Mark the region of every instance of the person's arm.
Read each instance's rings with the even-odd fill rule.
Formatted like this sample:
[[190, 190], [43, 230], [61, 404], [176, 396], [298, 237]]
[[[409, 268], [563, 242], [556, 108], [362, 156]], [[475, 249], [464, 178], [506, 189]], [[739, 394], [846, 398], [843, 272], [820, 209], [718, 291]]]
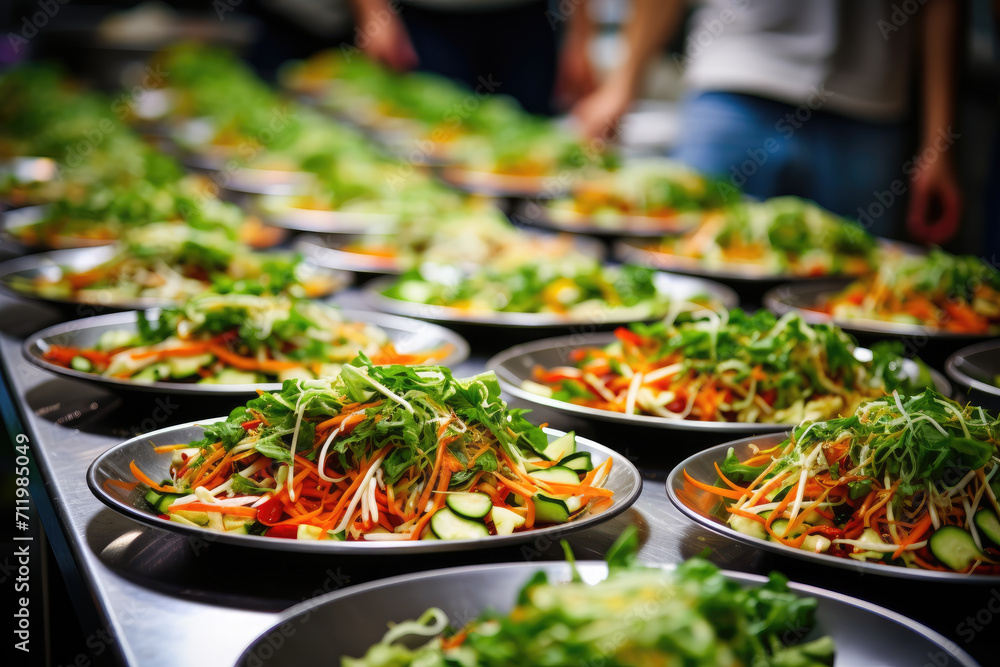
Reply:
[[597, 87], [597, 81], [590, 57], [589, 48], [595, 33], [595, 27], [585, 0], [572, 7], [572, 12], [568, 17], [562, 44], [560, 50], [555, 89], [555, 96], [558, 108], [570, 107], [584, 97], [594, 92]]
[[606, 135], [613, 130], [637, 93], [649, 63], [659, 52], [663, 45], [677, 30], [681, 22], [685, 5], [684, 0], [634, 0], [631, 17], [625, 31], [628, 52], [624, 61], [604, 82], [596, 91], [578, 103], [572, 110], [584, 135], [591, 137]]
[[356, 45], [370, 57], [400, 71], [411, 69], [417, 65], [418, 59], [402, 21], [386, 0], [349, 0], [354, 10], [356, 25]]
[[961, 208], [961, 195], [956, 178], [952, 153], [955, 85], [954, 80], [958, 22], [958, 5], [950, 0], [930, 0], [922, 11], [920, 30], [921, 43], [922, 89], [921, 93], [922, 115], [919, 156], [927, 156], [924, 166], [916, 172], [911, 183], [907, 228], [914, 239], [924, 243], [941, 244], [953, 238], [959, 227]]

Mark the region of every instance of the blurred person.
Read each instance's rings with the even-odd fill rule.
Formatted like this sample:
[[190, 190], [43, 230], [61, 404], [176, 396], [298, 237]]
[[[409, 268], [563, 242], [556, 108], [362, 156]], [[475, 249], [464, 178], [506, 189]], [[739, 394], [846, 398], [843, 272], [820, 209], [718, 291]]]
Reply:
[[596, 79], [586, 54], [592, 27], [585, 12], [553, 10], [545, 0], [352, 0], [356, 17], [355, 44], [371, 57], [397, 70], [418, 69], [447, 77], [478, 91], [510, 95], [529, 113], [552, 114], [554, 94], [567, 106], [596, 89]]
[[[680, 105], [681, 131], [674, 157], [707, 173], [719, 175], [752, 196], [798, 195], [813, 200], [836, 213], [857, 219], [875, 233], [887, 236], [899, 235], [898, 220], [908, 202], [907, 231], [919, 242], [941, 244], [952, 238], [958, 230], [962, 202], [950, 148], [958, 137], [953, 128], [954, 71], [959, 6], [950, 0], [810, 0], [705, 0], [694, 13], [686, 47], [684, 77], [687, 91]], [[610, 133], [637, 93], [646, 68], [683, 21], [684, 0], [634, 0], [632, 17], [625, 31], [630, 53], [597, 90], [572, 109], [583, 131], [590, 136]], [[917, 60], [921, 83], [918, 149], [909, 155], [910, 80]]]

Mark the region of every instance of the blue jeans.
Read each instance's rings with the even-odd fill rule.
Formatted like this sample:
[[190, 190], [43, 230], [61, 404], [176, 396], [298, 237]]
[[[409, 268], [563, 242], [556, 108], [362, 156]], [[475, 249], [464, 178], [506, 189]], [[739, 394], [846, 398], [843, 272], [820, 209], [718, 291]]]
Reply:
[[809, 199], [840, 215], [858, 220], [873, 233], [888, 237], [899, 236], [907, 205], [906, 134], [904, 123], [880, 124], [859, 121], [821, 110], [824, 92], [818, 92], [799, 107], [750, 95], [722, 92], [705, 92], [687, 97], [681, 104], [681, 136], [674, 150], [674, 157], [707, 174], [712, 174], [756, 199], [792, 194]]

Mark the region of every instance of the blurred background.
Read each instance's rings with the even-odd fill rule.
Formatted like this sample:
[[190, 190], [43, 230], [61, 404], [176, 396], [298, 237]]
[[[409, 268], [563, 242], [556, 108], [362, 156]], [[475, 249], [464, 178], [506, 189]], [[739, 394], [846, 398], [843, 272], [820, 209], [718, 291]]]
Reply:
[[[927, 2], [822, 2], [809, 9], [791, 11], [772, 0], [714, 0], [710, 2], [633, 3], [627, 0], [503, 0], [474, 2], [354, 0], [291, 1], [219, 0], [212, 2], [116, 2], [12, 0], [0, 6], [0, 68], [30, 60], [58, 61], [73, 75], [109, 93], [141, 83], [149, 56], [170, 45], [192, 41], [220, 46], [240, 54], [266, 81], [275, 82], [282, 64], [327, 49], [359, 49], [395, 69], [424, 68], [468, 83], [470, 67], [492, 65], [513, 73], [504, 84], [528, 111], [569, 115], [591, 134], [595, 123], [622, 117], [618, 138], [627, 155], [672, 154], [697, 163], [697, 150], [678, 140], [713, 130], [691, 122], [705, 107], [686, 107], [683, 101], [704, 88], [732, 88], [732, 79], [747, 81], [746, 69], [768, 67], [766, 60], [739, 58], [739, 50], [770, 43], [772, 54], [850, 91], [878, 90], [892, 110], [859, 107], [842, 94], [817, 99], [823, 113], [853, 115], [877, 126], [896, 124], [891, 171], [909, 181], [907, 156], [919, 156], [928, 95], [944, 98], [953, 137], [946, 152], [959, 190], [936, 202], [931, 192], [925, 218], [955, 217], [959, 223], [935, 236], [904, 229], [905, 207], [896, 205], [872, 226], [864, 215], [889, 196], [891, 180], [857, 177], [869, 205], [824, 206], [865, 224], [881, 235], [944, 245], [949, 250], [990, 256], [996, 251], [998, 218], [996, 126], [998, 95], [996, 10], [989, 0], [944, 3], [955, 24], [911, 19]], [[836, 150], [856, 154], [858, 162], [845, 161], [848, 170], [856, 170], [876, 148], [859, 135], [841, 135]], [[786, 72], [775, 69], [735, 91], [767, 97]], [[927, 91], [924, 64], [939, 61], [951, 80], [941, 91]], [[768, 184], [762, 196], [800, 194], [792, 184]], [[610, 89], [629, 76], [637, 78], [635, 88], [615, 97]], [[638, 10], [640, 23], [657, 24], [642, 35], [631, 34], [630, 23]], [[725, 174], [733, 183], [746, 180], [742, 161]], [[795, 112], [787, 87], [773, 96]], [[719, 78], [719, 62], [736, 61], [732, 72]], [[757, 146], [738, 146], [737, 155], [751, 159]], [[382, 30], [381, 12], [388, 8], [393, 23]], [[646, 9], [644, 4], [661, 5], [680, 18], [664, 18], [665, 9]], [[790, 126], [776, 123], [770, 135], [788, 133]], [[743, 189], [755, 196], [754, 178]]]

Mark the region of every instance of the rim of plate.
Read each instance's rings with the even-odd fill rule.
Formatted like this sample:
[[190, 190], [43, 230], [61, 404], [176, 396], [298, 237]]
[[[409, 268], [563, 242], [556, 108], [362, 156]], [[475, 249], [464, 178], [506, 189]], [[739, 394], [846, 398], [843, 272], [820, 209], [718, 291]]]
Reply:
[[948, 357], [945, 363], [945, 372], [952, 380], [958, 384], [993, 396], [1000, 397], [1000, 387], [988, 384], [967, 374], [959, 367], [964, 364], [972, 366], [972, 362], [968, 361], [969, 356], [985, 352], [1000, 351], [1000, 340], [989, 340], [959, 349]]

